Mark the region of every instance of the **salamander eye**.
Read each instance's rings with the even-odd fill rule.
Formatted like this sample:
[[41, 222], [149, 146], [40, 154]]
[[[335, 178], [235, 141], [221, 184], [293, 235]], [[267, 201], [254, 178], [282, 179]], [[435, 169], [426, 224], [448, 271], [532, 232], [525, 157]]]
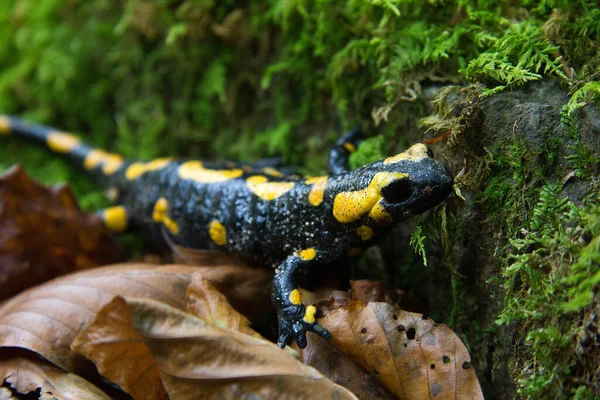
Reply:
[[381, 194], [387, 203], [401, 203], [409, 199], [411, 195], [412, 191], [412, 187], [410, 179], [400, 179], [395, 181], [394, 181], [389, 184], [381, 189]]

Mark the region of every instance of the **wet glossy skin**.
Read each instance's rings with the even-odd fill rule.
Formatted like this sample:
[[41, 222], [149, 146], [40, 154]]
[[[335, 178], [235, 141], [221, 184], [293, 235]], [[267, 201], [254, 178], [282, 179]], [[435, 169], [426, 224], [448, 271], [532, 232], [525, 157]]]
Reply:
[[415, 145], [405, 152], [352, 171], [347, 171], [347, 158], [361, 139], [356, 131], [339, 140], [330, 157], [331, 176], [313, 177], [285, 176], [271, 167], [263, 168], [227, 163], [207, 163], [161, 159], [148, 162], [127, 162], [119, 156], [88, 147], [75, 136], [40, 126], [27, 124], [15, 118], [0, 117], [0, 134], [15, 134], [43, 142], [52, 150], [69, 156], [91, 173], [114, 194], [119, 205], [101, 213], [108, 227], [116, 231], [137, 225], [156, 239], [166, 234], [173, 243], [187, 248], [225, 250], [252, 262], [271, 266], [276, 269], [273, 288], [273, 301], [278, 311], [280, 330], [279, 346], [283, 346], [293, 337], [301, 348], [306, 344], [306, 330], [314, 331], [324, 337], [329, 337], [329, 333], [315, 322], [315, 307], [303, 305], [296, 284], [296, 276], [305, 270], [328, 264], [356, 249], [370, 246], [397, 223], [413, 215], [418, 214], [442, 202], [451, 192], [452, 178], [447, 169], [432, 158], [424, 145]]

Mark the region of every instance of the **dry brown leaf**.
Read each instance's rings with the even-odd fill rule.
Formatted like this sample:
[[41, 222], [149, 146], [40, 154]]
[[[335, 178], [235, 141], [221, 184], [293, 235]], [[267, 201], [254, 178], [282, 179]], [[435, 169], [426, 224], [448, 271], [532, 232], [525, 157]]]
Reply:
[[0, 376], [1, 380], [7, 382], [17, 393], [24, 394], [34, 391], [41, 388], [40, 399], [52, 399], [61, 400], [65, 399], [82, 400], [110, 400], [110, 397], [95, 386], [79, 376], [74, 374], [65, 372], [42, 360], [32, 360], [24, 358], [13, 358], [6, 360], [0, 360]]
[[248, 319], [236, 311], [230, 304], [224, 295], [217, 291], [213, 285], [198, 272], [192, 275], [192, 281], [186, 292], [188, 300], [187, 311], [196, 316], [214, 325], [222, 328], [234, 330], [254, 337], [263, 338], [251, 328]]
[[[124, 299], [117, 297], [103, 308], [96, 317], [74, 340], [71, 349], [83, 355], [94, 363], [102, 375], [118, 385], [135, 398], [144, 399], [162, 399], [168, 397], [160, 381], [160, 375], [153, 357], [141, 338], [131, 325], [131, 314]], [[195, 271], [186, 292], [188, 311], [208, 322], [224, 328], [233, 329], [252, 336], [261, 337], [249, 327], [248, 320], [231, 307], [224, 296], [220, 293], [199, 273]]]
[[245, 266], [231, 265], [233, 266], [222, 266], [212, 267], [198, 266], [195, 270], [201, 273], [219, 292], [223, 294], [234, 308], [249, 319], [254, 324], [274, 316], [275, 310], [271, 302], [271, 288], [273, 276], [273, 270], [266, 268], [256, 268]]
[[254, 323], [258, 323], [262, 320], [273, 316], [275, 311], [270, 301], [271, 286], [273, 271], [268, 268], [255, 268], [244, 265], [239, 258], [227, 253], [220, 251], [189, 249], [170, 243], [174, 259], [184, 264], [197, 266], [199, 272], [214, 285], [217, 290], [226, 296], [231, 305]]
[[[121, 264], [77, 273], [56, 279], [18, 295], [0, 306], [0, 347], [17, 347], [32, 350], [67, 371], [73, 371], [83, 363], [83, 358], [70, 350], [69, 346], [77, 335], [114, 296], [152, 298], [182, 310], [187, 310], [187, 301], [186, 290], [191, 281], [193, 273], [200, 271], [217, 285], [225, 288], [227, 293], [239, 300], [251, 296], [251, 288], [247, 286], [237, 293], [232, 286], [247, 276], [251, 282], [258, 282], [252, 275], [257, 269], [238, 266], [227, 266], [199, 268], [179, 265], [163, 266], [140, 264]], [[259, 280], [255, 290], [264, 290], [263, 283], [267, 280]], [[260, 298], [264, 294], [255, 292], [255, 298]]]
[[8, 301], [0, 307], [0, 347], [15, 347], [29, 349], [67, 371], [74, 371], [85, 362], [83, 358], [70, 350], [69, 346], [78, 334], [115, 295], [131, 297], [152, 298], [182, 310], [186, 309], [186, 290], [196, 269], [189, 266], [163, 266], [132, 264], [124, 264], [84, 271], [50, 281], [38, 287], [30, 289]]
[[424, 319], [422, 315], [403, 311], [387, 303], [364, 303], [356, 301], [351, 301], [345, 305], [327, 313], [319, 322], [332, 333], [331, 345], [336, 349], [358, 363], [370, 373], [376, 375], [381, 383], [391, 392], [400, 399], [484, 399], [467, 349], [457, 336], [445, 325], [437, 325], [430, 319]]
[[307, 335], [307, 348], [299, 350], [300, 358], [302, 362], [315, 368], [320, 372], [336, 383], [348, 389], [362, 400], [377, 399], [396, 399], [377, 381], [376, 377], [369, 373], [355, 362], [332, 347], [329, 341], [327, 341], [315, 335]]
[[219, 328], [189, 314], [154, 300], [128, 299], [127, 303], [132, 310], [132, 323], [151, 351], [160, 369], [163, 383], [170, 397], [177, 400], [194, 399], [237, 399], [243, 396], [262, 398], [275, 398], [312, 399], [316, 398], [355, 399], [354, 395], [345, 389], [335, 384], [310, 367], [303, 365], [288, 354], [269, 342], [234, 331]]
[[41, 185], [30, 179], [19, 165], [0, 175], [0, 299], [7, 298], [24, 289], [72, 271], [90, 268], [115, 262], [120, 259], [119, 251], [110, 233], [96, 216], [82, 212], [68, 187], [64, 186], [49, 188]]
[[75, 339], [71, 346], [72, 350], [83, 355], [94, 363], [101, 375], [118, 385], [135, 399], [167, 399], [168, 397], [160, 379], [160, 374], [154, 358], [140, 336], [131, 325], [131, 313], [123, 297], [116, 297], [99, 312], [94, 319]]

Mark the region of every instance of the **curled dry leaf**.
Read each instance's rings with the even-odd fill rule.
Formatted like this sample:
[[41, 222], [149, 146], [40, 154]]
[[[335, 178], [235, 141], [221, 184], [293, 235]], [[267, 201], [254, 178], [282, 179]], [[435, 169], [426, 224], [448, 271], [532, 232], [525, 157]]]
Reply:
[[[193, 273], [200, 271], [232, 296], [239, 295], [238, 299], [251, 297], [251, 288], [246, 286], [242, 293], [236, 291], [231, 286], [251, 275], [256, 269], [239, 266], [222, 265], [218, 267], [200, 268], [179, 265], [163, 266], [140, 264], [122, 264], [79, 272], [71, 275], [59, 278], [27, 291], [8, 301], [0, 307], [0, 347], [17, 347], [32, 350], [58, 366], [68, 371], [73, 371], [84, 363], [83, 358], [69, 349], [70, 344], [83, 328], [94, 319], [96, 313], [116, 296], [147, 298], [151, 298], [182, 310], [187, 310], [187, 299], [186, 290], [192, 279]], [[255, 297], [259, 298], [265, 294], [255, 292]], [[263, 290], [259, 283], [255, 290]]]
[[20, 166], [15, 166], [0, 176], [0, 299], [7, 298], [24, 289], [69, 272], [117, 262], [120, 258], [117, 247], [110, 233], [96, 216], [82, 212], [70, 190], [65, 186], [50, 188], [41, 185], [30, 179]]
[[[157, 365], [151, 353], [140, 336], [131, 325], [131, 313], [124, 299], [118, 296], [105, 306], [75, 339], [71, 346], [72, 350], [80, 353], [93, 362], [104, 377], [117, 384], [125, 391], [137, 399], [166, 399], [167, 395], [162, 385]], [[249, 335], [261, 337], [249, 327], [248, 320], [233, 309], [224, 296], [220, 293], [199, 273], [195, 272], [187, 289], [187, 310], [206, 321], [221, 327], [236, 330]]]
[[161, 266], [138, 264], [124, 264], [84, 271], [56, 279], [22, 293], [8, 301], [0, 307], [0, 346], [24, 348], [33, 351], [67, 371], [74, 371], [84, 363], [83, 358], [69, 349], [71, 343], [78, 334], [115, 295], [145, 298], [152, 298], [182, 310], [186, 309], [186, 290], [196, 269], [188, 266]]
[[160, 379], [160, 374], [154, 358], [140, 336], [131, 325], [131, 313], [123, 297], [116, 297], [99, 311], [94, 320], [76, 337], [71, 346], [72, 350], [83, 355], [95, 364], [100, 374], [116, 384], [135, 399], [149, 399], [158, 400], [169, 399]]
[[430, 319], [425, 319], [422, 315], [403, 311], [387, 303], [363, 303], [356, 300], [329, 312], [319, 322], [332, 333], [331, 345], [336, 349], [358, 363], [368, 372], [377, 376], [379, 381], [399, 399], [484, 399], [467, 349], [458, 337], [446, 325], [437, 325]]
[[146, 299], [128, 299], [127, 303], [132, 312], [132, 323], [154, 356], [160, 370], [163, 383], [170, 397], [179, 400], [253, 397], [261, 398], [326, 399], [357, 399], [352, 393], [330, 381], [314, 369], [302, 364], [270, 342], [234, 331], [222, 329], [184, 312], [160, 302]]
[[248, 319], [236, 311], [230, 304], [224, 295], [217, 291], [213, 285], [198, 272], [193, 274], [192, 281], [188, 287], [186, 292], [188, 301], [187, 308], [188, 312], [216, 326], [237, 331], [254, 337], [263, 338], [258, 333], [251, 329]]
[[169, 243], [172, 250], [173, 257], [178, 263], [197, 266], [199, 272], [214, 285], [217, 290], [223, 294], [234, 308], [256, 324], [275, 315], [275, 310], [272, 305], [270, 297], [273, 272], [270, 268], [256, 268], [245, 265], [240, 259], [222, 251], [189, 249]]
[[0, 360], [0, 379], [10, 385], [18, 394], [26, 394], [36, 390], [40, 389], [40, 399], [54, 399], [58, 400], [67, 399], [90, 400], [108, 400], [111, 398], [89, 382], [77, 375], [63, 371], [42, 360], [35, 360], [23, 358], [14, 358], [7, 360]]

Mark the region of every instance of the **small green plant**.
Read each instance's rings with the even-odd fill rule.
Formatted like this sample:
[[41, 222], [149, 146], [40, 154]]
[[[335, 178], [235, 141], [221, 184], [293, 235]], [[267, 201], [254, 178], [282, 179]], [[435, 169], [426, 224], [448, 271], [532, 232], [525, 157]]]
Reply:
[[427, 259], [426, 250], [424, 242], [427, 237], [423, 233], [423, 228], [420, 219], [417, 225], [417, 229], [411, 236], [410, 240], [410, 244], [413, 248], [415, 252], [422, 257], [424, 267], [427, 266]]

